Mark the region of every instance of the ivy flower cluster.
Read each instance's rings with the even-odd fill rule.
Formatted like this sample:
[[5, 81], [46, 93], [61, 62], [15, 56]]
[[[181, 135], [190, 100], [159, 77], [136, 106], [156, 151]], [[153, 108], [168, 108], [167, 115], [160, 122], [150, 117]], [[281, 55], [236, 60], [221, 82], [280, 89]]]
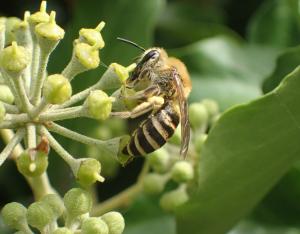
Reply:
[[[42, 1], [39, 11], [33, 14], [26, 12], [23, 20], [12, 18], [0, 18], [0, 76], [1, 80], [0, 93], [0, 127], [2, 135], [7, 144], [0, 156], [0, 166], [12, 154], [16, 160], [19, 171], [26, 177], [41, 181], [50, 190], [45, 173], [47, 168], [49, 147], [55, 150], [70, 167], [75, 177], [82, 186], [88, 186], [98, 181], [103, 182], [104, 178], [100, 175], [101, 165], [97, 160], [85, 158], [75, 158], [65, 150], [53, 136], [51, 131], [82, 143], [96, 146], [101, 150], [115, 156], [117, 155], [119, 138], [103, 141], [79, 134], [56, 123], [61, 120], [84, 117], [102, 120], [109, 118], [114, 98], [106, 94], [104, 90], [120, 87], [135, 66], [124, 67], [118, 64], [111, 64], [96, 84], [72, 96], [72, 87], [71, 82], [78, 74], [98, 67], [100, 63], [99, 51], [105, 46], [101, 32], [106, 23], [102, 22], [95, 28], [89, 29], [85, 28], [81, 29], [78, 38], [74, 40], [73, 54], [69, 62], [63, 71], [57, 74], [48, 74], [47, 65], [51, 54], [65, 34], [64, 30], [55, 23], [56, 11], [46, 12], [46, 2]], [[74, 105], [83, 100], [83, 105]], [[23, 151], [22, 141], [26, 145]], [[44, 190], [45, 195], [50, 191]], [[36, 194], [38, 198], [42, 195]]]
[[[57, 123], [62, 120], [78, 118], [89, 118], [104, 121], [115, 115], [113, 112], [132, 104], [125, 98], [120, 98], [120, 94], [126, 90], [125, 82], [129, 75], [135, 68], [137, 64], [132, 64], [126, 67], [116, 63], [111, 63], [95, 84], [73, 95], [71, 82], [81, 73], [98, 67], [101, 63], [100, 52], [105, 46], [101, 33], [106, 23], [101, 22], [94, 28], [84, 28], [79, 31], [79, 36], [74, 40], [72, 56], [63, 71], [55, 74], [49, 74], [47, 67], [51, 54], [64, 37], [65, 31], [57, 24], [55, 11], [47, 12], [46, 2], [42, 1], [39, 9], [36, 13], [25, 12], [23, 20], [15, 18], [0, 18], [0, 134], [6, 145], [0, 154], [0, 166], [8, 159], [14, 160], [20, 173], [25, 177], [33, 192], [36, 201], [27, 207], [15, 202], [8, 203], [1, 211], [4, 222], [10, 227], [17, 230], [17, 234], [33, 234], [32, 228], [43, 234], [121, 234], [125, 227], [123, 216], [115, 210], [129, 204], [142, 192], [152, 195], [161, 193], [160, 204], [165, 211], [173, 211], [189, 199], [189, 190], [196, 182], [200, 151], [209, 130], [218, 116], [218, 105], [212, 100], [206, 100], [190, 105], [189, 112], [192, 129], [191, 147], [186, 160], [182, 160], [179, 155], [180, 137], [179, 127], [166, 146], [147, 156], [137, 182], [117, 195], [93, 207], [89, 188], [97, 182], [105, 182], [100, 161], [95, 157], [74, 157], [56, 140], [52, 132], [92, 147], [88, 149], [96, 149], [97, 155], [101, 155], [125, 164], [128, 158], [118, 152], [127, 137], [119, 137], [103, 140], [78, 133]], [[52, 148], [70, 168], [81, 188], [74, 188], [68, 191], [62, 199], [51, 185], [47, 175], [48, 155]], [[106, 90], [116, 90], [112, 95], [107, 95]]]
[[[62, 201], [58, 195], [54, 194], [48, 194], [38, 201], [33, 203], [27, 208], [16, 202], [9, 203], [5, 205], [1, 212], [3, 219], [8, 226], [14, 229], [18, 230], [17, 234], [33, 234], [31, 227], [38, 229], [40, 233], [63, 234], [81, 233], [82, 234], [121, 234], [125, 227], [124, 217], [118, 212], [108, 212], [99, 217], [90, 217], [90, 213], [92, 206], [92, 198], [88, 192], [79, 188], [75, 188], [68, 191], [65, 195]], [[57, 227], [57, 220], [63, 216], [65, 227]]]

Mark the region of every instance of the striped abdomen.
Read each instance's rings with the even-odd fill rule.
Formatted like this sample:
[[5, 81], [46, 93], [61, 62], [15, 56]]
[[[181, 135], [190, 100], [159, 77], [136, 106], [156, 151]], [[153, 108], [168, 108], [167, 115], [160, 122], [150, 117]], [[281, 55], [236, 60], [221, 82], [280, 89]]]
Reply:
[[122, 153], [133, 156], [143, 156], [154, 151], [159, 148], [163, 146], [169, 138], [173, 135], [175, 130], [178, 125], [180, 120], [180, 116], [177, 110], [172, 101], [168, 101], [153, 115], [149, 116], [147, 120], [142, 123], [134, 132], [131, 137], [127, 145], [123, 148]]

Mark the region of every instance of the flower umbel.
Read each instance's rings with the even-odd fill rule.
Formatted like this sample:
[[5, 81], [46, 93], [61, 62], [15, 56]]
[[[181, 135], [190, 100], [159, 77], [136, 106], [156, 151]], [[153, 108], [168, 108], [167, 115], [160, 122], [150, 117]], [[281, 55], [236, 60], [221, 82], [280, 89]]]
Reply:
[[[123, 155], [118, 155], [120, 147], [129, 136], [111, 129], [118, 128], [117, 124], [113, 124], [106, 140], [91, 137], [58, 124], [58, 121], [83, 118], [90, 118], [90, 120], [82, 119], [80, 123], [84, 126], [87, 121], [93, 121], [100, 125], [103, 121], [108, 130], [108, 122], [116, 119], [120, 121], [128, 115], [120, 116], [115, 114], [126, 109], [127, 114], [140, 103], [135, 89], [126, 88], [126, 81], [136, 67], [135, 63], [125, 66], [115, 63], [109, 65], [95, 84], [73, 94], [72, 84], [77, 75], [96, 68], [101, 64], [101, 50], [106, 45], [101, 34], [106, 24], [102, 21], [94, 28], [82, 28], [79, 32], [78, 38], [74, 38], [72, 56], [64, 69], [52, 75], [47, 69], [51, 55], [65, 35], [65, 31], [56, 22], [56, 11], [47, 12], [47, 1], [42, 1], [39, 11], [31, 14], [26, 12], [23, 20], [15, 18], [0, 18], [0, 133], [6, 145], [0, 154], [0, 166], [9, 159], [14, 160], [18, 170], [25, 178], [32, 189], [35, 201], [27, 207], [15, 202], [7, 204], [2, 210], [3, 221], [11, 228], [16, 229], [16, 233], [33, 234], [31, 227], [43, 234], [69, 234], [74, 233], [122, 234], [126, 225], [122, 214], [111, 210], [129, 205], [142, 191], [152, 196], [161, 194], [160, 205], [165, 211], [173, 211], [189, 199], [189, 186], [196, 176], [198, 159], [195, 153], [200, 153], [209, 129], [217, 119], [218, 113], [217, 103], [211, 100], [205, 100], [190, 107], [191, 124], [193, 129], [190, 157], [183, 161], [173, 152], [177, 152], [182, 138], [177, 130], [165, 148], [156, 151], [146, 159], [137, 182], [119, 194], [93, 206], [92, 186], [99, 182], [106, 182], [109, 173], [101, 172], [108, 163], [100, 163], [101, 159], [108, 158], [125, 164], [129, 158]], [[69, 168], [80, 188], [70, 189], [62, 198], [52, 187], [47, 174], [48, 165], [51, 158], [50, 151], [55, 152]], [[89, 146], [90, 152], [94, 152], [93, 158], [74, 155], [68, 152], [52, 133]], [[149, 97], [149, 102], [160, 107], [164, 102], [163, 97]], [[173, 190], [165, 191], [169, 189], [169, 182], [173, 184]], [[64, 227], [58, 227], [62, 222]], [[102, 131], [102, 136], [106, 134]]]

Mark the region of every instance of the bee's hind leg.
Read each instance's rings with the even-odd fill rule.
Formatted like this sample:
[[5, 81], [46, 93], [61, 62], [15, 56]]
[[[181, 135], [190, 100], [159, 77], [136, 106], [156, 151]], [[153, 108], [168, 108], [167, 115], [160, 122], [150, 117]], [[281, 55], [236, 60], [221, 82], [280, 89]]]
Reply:
[[148, 100], [138, 105], [133, 109], [131, 111], [113, 112], [112, 111], [111, 116], [113, 116], [125, 119], [130, 118], [134, 119], [148, 112], [157, 110], [158, 109], [164, 104], [164, 100], [162, 97], [156, 96], [152, 96], [154, 97], [149, 97]]

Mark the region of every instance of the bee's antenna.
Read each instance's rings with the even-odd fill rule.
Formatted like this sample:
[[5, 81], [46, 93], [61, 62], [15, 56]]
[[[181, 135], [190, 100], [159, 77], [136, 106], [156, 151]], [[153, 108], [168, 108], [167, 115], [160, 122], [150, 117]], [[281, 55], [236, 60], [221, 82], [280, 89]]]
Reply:
[[123, 42], [127, 43], [134, 46], [134, 47], [138, 48], [143, 51], [145, 51], [145, 49], [139, 45], [138, 44], [126, 39], [119, 37], [117, 37], [117, 40], [119, 40]]

